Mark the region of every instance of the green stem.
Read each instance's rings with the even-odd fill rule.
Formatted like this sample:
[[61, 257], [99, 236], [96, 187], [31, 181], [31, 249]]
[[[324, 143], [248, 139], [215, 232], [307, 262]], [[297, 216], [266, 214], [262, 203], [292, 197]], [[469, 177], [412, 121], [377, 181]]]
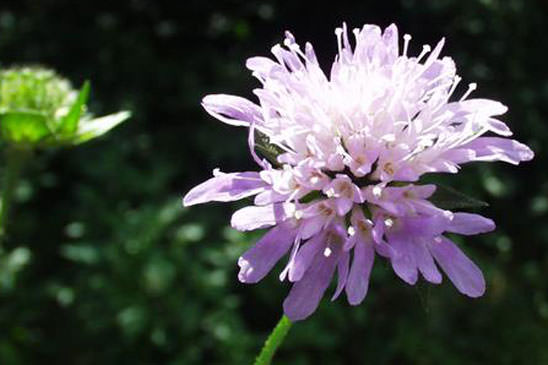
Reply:
[[270, 365], [276, 351], [281, 345], [283, 342], [292, 325], [292, 323], [287, 316], [284, 315], [280, 320], [269, 336], [264, 345], [258, 357], [256, 358], [255, 365]]
[[9, 222], [9, 214], [13, 196], [22, 166], [25, 154], [25, 151], [7, 147], [5, 157], [4, 180], [1, 188], [0, 221], [0, 253], [2, 249], [1, 244], [5, 239], [7, 230], [7, 226]]

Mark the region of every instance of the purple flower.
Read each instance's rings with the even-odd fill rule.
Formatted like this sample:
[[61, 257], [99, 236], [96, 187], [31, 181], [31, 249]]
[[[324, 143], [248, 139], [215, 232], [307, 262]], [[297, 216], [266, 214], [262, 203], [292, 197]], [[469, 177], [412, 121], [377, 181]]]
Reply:
[[[383, 31], [373, 24], [351, 31], [356, 40], [351, 44], [345, 24], [335, 31], [338, 43], [338, 53], [328, 76], [321, 70], [311, 45], [301, 48], [289, 31], [282, 45], [272, 47], [274, 58], [256, 57], [248, 59], [246, 65], [263, 86], [255, 92], [259, 103], [228, 95], [208, 95], [202, 101], [207, 112], [226, 124], [248, 127], [250, 152], [260, 168], [261, 172], [215, 173], [213, 178], [192, 189], [183, 199], [186, 206], [213, 201], [231, 201], [254, 196], [254, 203], [235, 212], [231, 221], [233, 227], [242, 231], [269, 228], [262, 239], [239, 258], [240, 282], [255, 283], [262, 279], [283, 256], [288, 255], [287, 264], [279, 278], [294, 283], [283, 305], [285, 312], [292, 321], [304, 319], [314, 312], [337, 270], [338, 281], [333, 300], [345, 291], [350, 305], [360, 304], [367, 294], [370, 275], [376, 254], [389, 260], [397, 276], [411, 285], [416, 283], [420, 275], [429, 282], [439, 284], [442, 280], [441, 269], [460, 292], [470, 297], [479, 297], [485, 292], [485, 281], [480, 270], [444, 233], [471, 235], [492, 231], [495, 227], [494, 221], [475, 214], [453, 212], [436, 207], [429, 199], [436, 190], [436, 186], [416, 184], [422, 175], [428, 173], [456, 173], [462, 164], [474, 161], [503, 161], [516, 164], [533, 158], [533, 152], [524, 144], [507, 138], [512, 132], [498, 117], [508, 109], [499, 102], [486, 99], [467, 99], [476, 86], [472, 83], [460, 98], [452, 97], [460, 81], [453, 59], [439, 56], [444, 44], [443, 39], [432, 49], [426, 44], [418, 56], [412, 57], [407, 54], [410, 36], [405, 34], [401, 53], [397, 28], [393, 24]], [[256, 141], [262, 139], [276, 153], [267, 160], [256, 153]]]

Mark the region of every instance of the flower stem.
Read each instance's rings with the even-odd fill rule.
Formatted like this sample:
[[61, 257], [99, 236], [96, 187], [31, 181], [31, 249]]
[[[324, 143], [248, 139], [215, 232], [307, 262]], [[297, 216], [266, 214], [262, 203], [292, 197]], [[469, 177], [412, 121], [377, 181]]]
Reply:
[[1, 188], [0, 221], [0, 253], [2, 250], [2, 244], [5, 239], [7, 230], [7, 226], [9, 222], [9, 214], [13, 196], [26, 153], [26, 151], [8, 147], [5, 152], [5, 159], [4, 180]]
[[281, 345], [283, 342], [292, 325], [292, 323], [287, 316], [284, 315], [280, 320], [269, 336], [264, 345], [260, 353], [255, 361], [255, 365], [270, 365], [276, 351]]

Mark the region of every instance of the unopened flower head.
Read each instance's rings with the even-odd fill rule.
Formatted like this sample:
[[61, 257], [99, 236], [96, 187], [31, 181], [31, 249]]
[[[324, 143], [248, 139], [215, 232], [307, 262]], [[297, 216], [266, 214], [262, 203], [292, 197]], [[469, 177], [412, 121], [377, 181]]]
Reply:
[[401, 43], [395, 24], [383, 30], [374, 24], [350, 31], [344, 26], [335, 31], [339, 51], [328, 74], [322, 72], [310, 43], [300, 46], [288, 31], [283, 44], [272, 47], [274, 58], [252, 57], [245, 63], [262, 86], [254, 91], [258, 104], [240, 97], [220, 94], [205, 96], [203, 105], [207, 112], [227, 124], [248, 128], [250, 152], [260, 168], [260, 172], [215, 173], [213, 178], [192, 189], [184, 198], [185, 206], [214, 201], [231, 201], [254, 196], [254, 204], [234, 212], [231, 223], [234, 228], [244, 231], [266, 228], [270, 229], [259, 242], [239, 258], [239, 279], [246, 283], [255, 283], [262, 279], [285, 254], [289, 261], [279, 277], [294, 284], [284, 303], [284, 311], [293, 321], [305, 318], [315, 311], [336, 270], [338, 280], [333, 299], [345, 292], [350, 304], [356, 305], [362, 302], [368, 290], [369, 278], [376, 253], [389, 260], [395, 273], [408, 284], [416, 284], [419, 274], [430, 283], [442, 282], [441, 268], [461, 293], [471, 297], [481, 296], [485, 290], [485, 281], [480, 270], [444, 233], [471, 235], [487, 232], [495, 228], [493, 221], [476, 214], [453, 212], [436, 206], [429, 200], [437, 186], [417, 184], [425, 173], [457, 173], [461, 164], [476, 161], [503, 161], [515, 164], [533, 158], [533, 153], [526, 145], [508, 138], [512, 132], [498, 117], [508, 109], [495, 100], [469, 98], [477, 84], [470, 84], [465, 92], [456, 92], [461, 79], [451, 58], [441, 56], [444, 39], [432, 48], [426, 44], [417, 56], [408, 51], [411, 37], [405, 34]]
[[81, 90], [74, 89], [70, 82], [52, 70], [34, 65], [33, 67], [16, 67], [0, 70], [0, 130], [2, 139], [10, 144], [22, 149], [32, 149], [38, 147], [68, 145], [81, 143], [103, 134], [129, 117], [129, 112], [121, 112], [96, 119], [86, 110], [86, 103], [90, 88], [87, 82]]
[[55, 71], [40, 67], [18, 67], [14, 68], [10, 68], [0, 71], [0, 112], [17, 111], [32, 111], [36, 113], [42, 113], [46, 115], [50, 118], [54, 118], [65, 110], [65, 114], [76, 99], [77, 93], [68, 80], [58, 75]]

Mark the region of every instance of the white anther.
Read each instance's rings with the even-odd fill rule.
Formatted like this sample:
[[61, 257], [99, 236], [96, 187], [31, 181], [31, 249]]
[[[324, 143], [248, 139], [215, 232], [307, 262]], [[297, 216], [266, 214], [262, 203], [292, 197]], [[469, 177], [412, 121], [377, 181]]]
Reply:
[[335, 34], [337, 38], [338, 47], [338, 51], [339, 55], [342, 55], [342, 37], [343, 29], [341, 28], [336, 28], [335, 30]]
[[423, 45], [423, 48], [421, 52], [417, 58], [417, 62], [419, 62], [425, 55], [431, 51], [431, 47], [428, 45]]
[[382, 188], [378, 186], [374, 186], [376, 187], [373, 187], [372, 192], [375, 197], [380, 198], [382, 194]]
[[347, 230], [348, 235], [350, 236], [354, 236], [356, 232], [354, 228], [355, 227], [349, 226]]
[[331, 255], [332, 251], [329, 247], [326, 247], [323, 253], [323, 254], [325, 257], [329, 257]]
[[405, 56], [407, 56], [408, 46], [411, 39], [412, 38], [411, 35], [407, 34], [406, 33], [403, 37], [404, 41], [404, 46], [402, 55]]
[[459, 101], [462, 101], [466, 99], [473, 91], [477, 89], [477, 84], [475, 83], [471, 83], [468, 85], [468, 89], [460, 99]]

